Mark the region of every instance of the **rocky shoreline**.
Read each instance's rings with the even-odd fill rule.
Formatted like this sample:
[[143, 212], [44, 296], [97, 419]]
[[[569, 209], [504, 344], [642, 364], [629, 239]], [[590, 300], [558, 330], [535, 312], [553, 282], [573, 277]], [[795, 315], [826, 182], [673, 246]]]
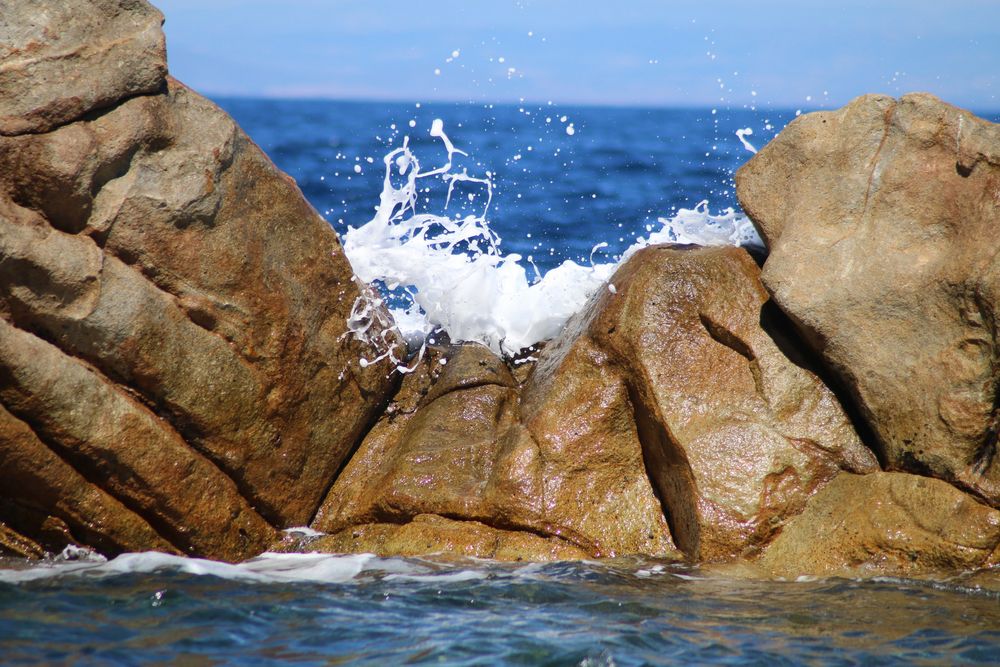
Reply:
[[[530, 363], [513, 363], [476, 344], [431, 346], [411, 374], [361, 360], [406, 350], [381, 305], [365, 314], [368, 343], [351, 334], [369, 287], [357, 281], [333, 230], [227, 114], [168, 75], [160, 13], [143, 1], [51, 2], [14, 2], [0, 27], [0, 553], [34, 559], [76, 544], [110, 555], [146, 549], [239, 562], [267, 550], [538, 560], [644, 555], [669, 561], [737, 566], [765, 576], [936, 576], [1000, 565], [1000, 366], [995, 311], [1000, 299], [1000, 127], [924, 94], [861, 97], [840, 110], [800, 116], [737, 173], [737, 196], [768, 246], [763, 266], [740, 247], [654, 246], [634, 254]], [[280, 532], [301, 525], [324, 534], [310, 537]]]

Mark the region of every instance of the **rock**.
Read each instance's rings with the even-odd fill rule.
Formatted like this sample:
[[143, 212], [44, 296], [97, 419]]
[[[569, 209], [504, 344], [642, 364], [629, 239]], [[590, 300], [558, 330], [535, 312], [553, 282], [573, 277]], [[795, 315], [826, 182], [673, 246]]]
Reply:
[[135, 98], [100, 116], [41, 135], [0, 138], [1, 179], [14, 201], [1, 206], [4, 228], [0, 288], [12, 321], [93, 364], [113, 381], [136, 392], [168, 418], [186, 440], [230, 475], [263, 515], [278, 526], [307, 524], [341, 463], [384, 402], [394, 383], [386, 363], [361, 368], [357, 361], [371, 352], [357, 342], [345, 339], [346, 322], [359, 291], [333, 231], [307, 204], [299, 192], [218, 108], [172, 81], [167, 95]]
[[[334, 543], [350, 550], [372, 544], [370, 534], [396, 533], [384, 524], [409, 525], [418, 515], [437, 515], [460, 520], [463, 526], [479, 523], [504, 534], [514, 531], [525, 536], [510, 543], [524, 545], [525, 551], [506, 549], [504, 558], [533, 560], [538, 552], [535, 536], [558, 537], [561, 557], [606, 556], [642, 553], [675, 559], [681, 557], [671, 542], [667, 525], [645, 474], [638, 439], [623, 406], [625, 396], [620, 384], [603, 387], [607, 374], [594, 373], [588, 385], [581, 373], [537, 401], [531, 421], [524, 421], [517, 383], [505, 364], [482, 345], [465, 345], [431, 351], [418, 371], [409, 375], [385, 417], [376, 424], [335, 484], [312, 526], [319, 531], [342, 534]], [[343, 537], [359, 526], [380, 525], [365, 529], [365, 538], [356, 544]], [[576, 425], [584, 414], [592, 423]]]
[[319, 511], [312, 528], [332, 534], [362, 525], [405, 524], [422, 513], [480, 522], [497, 529], [526, 531], [561, 538], [591, 556], [641, 554], [680, 559], [676, 543], [690, 560], [721, 560], [756, 554], [816, 491], [843, 469], [867, 473], [878, 469], [874, 456], [860, 441], [833, 394], [793, 356], [780, 315], [770, 310], [756, 264], [740, 249], [682, 249], [659, 247], [638, 252], [611, 278], [616, 291], [602, 290], [543, 351], [522, 386], [484, 346], [464, 346], [431, 354], [419, 371], [408, 376], [389, 412], [367, 436]]
[[297, 547], [297, 550], [324, 553], [374, 553], [382, 557], [399, 556], [422, 556], [469, 557], [502, 561], [535, 561], [578, 560], [588, 557], [588, 553], [556, 537], [544, 537], [527, 532], [501, 530], [473, 521], [457, 521], [433, 515], [417, 515], [409, 522], [402, 524], [369, 524], [352, 527], [333, 535], [324, 536]]
[[7, 556], [11, 556], [20, 558], [39, 559], [43, 557], [45, 553], [45, 549], [33, 541], [21, 535], [4, 524], [0, 521], [0, 557]]
[[[82, 363], [62, 353], [58, 348], [0, 319], [0, 401], [11, 414], [22, 416], [38, 439], [50, 444], [54, 451], [86, 477], [94, 479], [114, 497], [148, 521], [160, 535], [183, 552], [228, 560], [240, 560], [260, 552], [273, 537], [273, 531], [238, 492], [234, 483], [209, 461], [192, 450], [174, 430], [133, 398]], [[58, 484], [58, 479], [46, 478], [47, 484]], [[159, 539], [145, 548], [162, 546]]]
[[163, 88], [166, 71], [165, 39], [161, 29], [163, 17], [154, 7], [140, 0], [16, 0], [5, 2], [0, 20], [0, 135], [43, 132], [78, 119], [88, 112], [108, 107], [127, 97], [158, 92]]
[[1000, 372], [996, 315], [1000, 292], [1000, 128], [926, 94], [912, 94], [898, 100], [874, 95], [860, 97], [839, 111], [812, 113], [797, 119], [736, 173], [737, 196], [771, 250], [763, 271], [763, 282], [851, 397], [869, 425], [881, 460], [890, 469], [935, 476], [976, 494], [995, 507], [1000, 507], [1000, 457], [996, 457], [1000, 399]]
[[[54, 549], [59, 536], [110, 552], [148, 547], [232, 560], [255, 555], [271, 541], [274, 528], [308, 524], [347, 457], [385, 405], [398, 383], [388, 362], [362, 365], [400, 342], [383, 307], [369, 307], [368, 288], [357, 283], [333, 230], [309, 205], [291, 179], [280, 172], [223, 111], [170, 78], [164, 79], [159, 13], [137, 1], [59, 5], [20, 2], [0, 20], [0, 32], [24, 37], [0, 45], [0, 80], [31, 88], [30, 99], [48, 100], [35, 117], [20, 108], [19, 88], [0, 84], [0, 111], [35, 124], [0, 132], [0, 402], [19, 431], [18, 454], [40, 466], [35, 477], [4, 470], [16, 494], [0, 513], [16, 512], [15, 530]], [[23, 56], [35, 28], [52, 44], [30, 46], [40, 53], [71, 53], [62, 64], [90, 83], [88, 96], [71, 95], [46, 55], [28, 67]], [[146, 72], [159, 71], [155, 86], [139, 85]], [[87, 496], [89, 504], [74, 514], [66, 508]], [[89, 42], [76, 27], [97, 25]], [[112, 60], [124, 79], [103, 71]], [[40, 534], [44, 521], [63, 526]], [[87, 108], [70, 113], [69, 99]], [[60, 461], [44, 458], [41, 445]], [[366, 328], [366, 341], [352, 334]], [[159, 42], [160, 52], [142, 45]]]
[[903, 473], [880, 473], [866, 475], [841, 474], [812, 498], [803, 513], [789, 523], [760, 559], [759, 565], [772, 575], [793, 578], [801, 575], [854, 577], [863, 576], [912, 576], [962, 571], [995, 564], [990, 557], [1000, 545], [1000, 512], [978, 502], [971, 496], [940, 480]]
[[0, 407], [0, 480], [0, 512], [11, 522], [19, 523], [22, 531], [44, 538], [52, 533], [48, 528], [57, 522], [66, 528], [55, 533], [45, 546], [49, 552], [58, 553], [68, 544], [88, 544], [108, 555], [154, 549], [161, 552], [176, 553], [176, 549], [159, 535], [148, 523], [98, 487], [87, 480], [45, 445], [28, 426]]
[[616, 290], [600, 290], [584, 310], [542, 354], [534, 377], [544, 376], [579, 346], [595, 347], [608, 356], [607, 366], [621, 379], [649, 473], [665, 508], [674, 540], [691, 560], [718, 561], [757, 553], [776, 533], [784, 522], [802, 510], [807, 498], [843, 469], [866, 473], [878, 469], [873, 454], [862, 445], [834, 395], [804, 364], [786, 338], [787, 327], [769, 305], [756, 264], [742, 248], [657, 247], [643, 249], [620, 268], [610, 281]]

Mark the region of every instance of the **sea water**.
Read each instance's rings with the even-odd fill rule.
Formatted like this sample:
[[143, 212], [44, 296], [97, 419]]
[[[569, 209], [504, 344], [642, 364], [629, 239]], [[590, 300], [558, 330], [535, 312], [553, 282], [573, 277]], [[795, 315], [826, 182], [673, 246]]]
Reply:
[[0, 569], [0, 661], [4, 664], [303, 664], [595, 665], [698, 664], [995, 664], [1000, 656], [1000, 595], [962, 581], [935, 583], [890, 579], [864, 582], [838, 579], [789, 582], [742, 580], [707, 571], [640, 559], [519, 565], [469, 561], [451, 564], [419, 559], [384, 559], [369, 555], [310, 555], [268, 554], [238, 566], [157, 554], [129, 554], [108, 562], [84, 560]]
[[[851, 580], [759, 581], [644, 559], [524, 565], [350, 556], [269, 554], [237, 566], [156, 554], [129, 554], [110, 561], [70, 551], [41, 565], [0, 559], [0, 664], [297, 664], [622, 665], [711, 663], [732, 664], [995, 664], [1000, 662], [1000, 573], [980, 580], [959, 575], [949, 581]], [[316, 208], [350, 245], [355, 260], [381, 285], [384, 300], [404, 319], [414, 347], [445, 325], [453, 337], [479, 340], [508, 355], [520, 344], [556, 330], [570, 309], [605, 279], [632, 249], [659, 240], [754, 244], [735, 199], [732, 173], [795, 116], [794, 110], [577, 108], [554, 105], [433, 105], [224, 99], [219, 101], [281, 168], [293, 176]], [[476, 288], [468, 301], [431, 298], [436, 282], [449, 279], [447, 265], [466, 272], [476, 262]], [[490, 280], [518, 289], [524, 308], [487, 309], [501, 291]], [[412, 262], [405, 274], [374, 252], [372, 245], [432, 264]], [[410, 175], [439, 171], [415, 180], [402, 208], [382, 196], [405, 189]], [[533, 303], [526, 296], [548, 277], [554, 288]], [[358, 232], [381, 217], [384, 229]], [[398, 163], [408, 152], [414, 162]]]

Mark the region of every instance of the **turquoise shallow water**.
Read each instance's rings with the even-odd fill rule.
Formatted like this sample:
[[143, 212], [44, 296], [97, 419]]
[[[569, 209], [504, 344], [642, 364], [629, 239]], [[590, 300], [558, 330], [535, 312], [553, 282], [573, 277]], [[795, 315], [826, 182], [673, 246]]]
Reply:
[[779, 582], [748, 581], [641, 560], [515, 566], [478, 563], [438, 564], [426, 561], [352, 556], [277, 557], [256, 572], [214, 566], [203, 561], [186, 565], [153, 556], [138, 556], [131, 563], [89, 566], [91, 570], [62, 574], [36, 567], [28, 576], [50, 575], [30, 581], [12, 581], [25, 572], [0, 571], [0, 649], [4, 664], [272, 664], [275, 660], [294, 664], [605, 665], [682, 664], [995, 664], [1000, 661], [1000, 594], [969, 585], [924, 583], [906, 580]]

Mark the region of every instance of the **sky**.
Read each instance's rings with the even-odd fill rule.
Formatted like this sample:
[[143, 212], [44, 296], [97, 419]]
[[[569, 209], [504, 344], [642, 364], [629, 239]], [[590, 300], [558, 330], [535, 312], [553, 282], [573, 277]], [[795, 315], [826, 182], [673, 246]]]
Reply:
[[169, 65], [172, 75], [208, 96], [229, 96], [431, 101], [513, 102], [661, 106], [766, 106], [788, 108], [836, 107], [863, 93], [931, 92], [952, 103], [977, 110], [1000, 110], [1000, 0], [839, 1], [832, 3], [781, 0], [727, 1], [451, 0], [151, 0], [165, 15]]

